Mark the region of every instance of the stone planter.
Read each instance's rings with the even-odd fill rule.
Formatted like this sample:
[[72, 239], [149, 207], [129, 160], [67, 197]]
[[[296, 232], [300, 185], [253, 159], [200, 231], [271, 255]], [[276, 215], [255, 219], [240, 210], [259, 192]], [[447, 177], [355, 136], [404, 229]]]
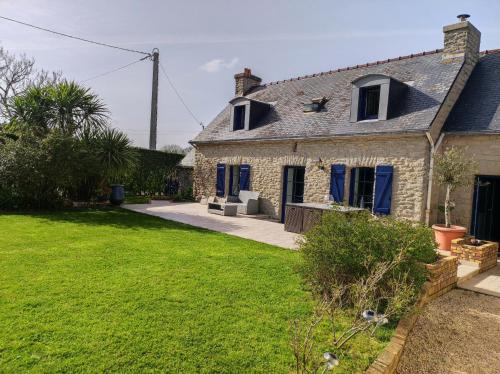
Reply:
[[425, 299], [431, 299], [437, 297], [447, 292], [456, 286], [457, 280], [458, 261], [457, 257], [450, 256], [448, 257], [441, 257], [437, 262], [430, 264], [426, 264], [426, 267], [429, 273], [429, 279], [425, 286]]
[[436, 242], [438, 243], [438, 248], [441, 250], [449, 251], [451, 246], [451, 241], [454, 239], [461, 238], [466, 234], [467, 230], [465, 227], [452, 225], [449, 228], [442, 224], [436, 224], [432, 226], [434, 233]]
[[499, 246], [497, 242], [481, 241], [480, 245], [471, 245], [475, 237], [469, 236], [467, 237], [452, 240], [451, 249], [451, 255], [456, 257], [461, 260], [469, 261], [477, 264], [481, 273], [497, 265], [498, 251]]

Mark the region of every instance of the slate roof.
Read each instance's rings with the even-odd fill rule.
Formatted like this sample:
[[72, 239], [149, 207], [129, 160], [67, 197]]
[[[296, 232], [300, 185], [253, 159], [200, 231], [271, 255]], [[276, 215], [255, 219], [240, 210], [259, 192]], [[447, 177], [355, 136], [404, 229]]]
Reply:
[[187, 154], [179, 161], [178, 166], [180, 167], [189, 168], [193, 168], [195, 163], [195, 149], [193, 148], [191, 148]]
[[458, 100], [446, 122], [443, 131], [454, 133], [496, 133], [500, 132], [500, 50], [495, 50], [483, 55], [478, 62]]
[[[192, 143], [289, 138], [306, 138], [377, 134], [418, 132], [427, 130], [461, 67], [462, 61], [447, 63], [441, 63], [442, 50], [440, 50], [362, 65], [278, 82], [263, 84], [245, 96], [252, 99], [273, 103], [270, 111], [253, 130], [230, 131], [230, 104], [194, 139]], [[409, 88], [403, 100], [400, 115], [384, 121], [377, 121], [350, 123], [350, 113], [352, 80], [370, 74], [383, 74], [408, 84]], [[303, 113], [303, 104], [322, 96], [329, 98], [323, 111], [316, 113]]]

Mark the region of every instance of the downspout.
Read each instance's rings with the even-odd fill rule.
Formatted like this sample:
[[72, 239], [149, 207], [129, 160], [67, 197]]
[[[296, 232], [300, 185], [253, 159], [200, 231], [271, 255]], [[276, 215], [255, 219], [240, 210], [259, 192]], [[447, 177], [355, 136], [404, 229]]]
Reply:
[[425, 223], [428, 227], [430, 224], [431, 204], [432, 196], [433, 177], [434, 159], [434, 155], [437, 151], [441, 144], [445, 134], [441, 133], [438, 139], [435, 144], [429, 132], [425, 132], [430, 145], [429, 158], [429, 174], [427, 190], [427, 194], [425, 216]]

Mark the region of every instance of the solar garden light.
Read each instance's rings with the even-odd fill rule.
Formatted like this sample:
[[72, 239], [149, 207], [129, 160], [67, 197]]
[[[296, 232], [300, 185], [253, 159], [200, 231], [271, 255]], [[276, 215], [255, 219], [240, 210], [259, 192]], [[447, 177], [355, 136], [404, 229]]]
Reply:
[[366, 310], [362, 312], [362, 317], [369, 323], [374, 323], [378, 326], [387, 324], [388, 320], [384, 314], [380, 314], [372, 310]]
[[337, 366], [339, 365], [339, 361], [337, 356], [334, 354], [329, 352], [325, 352], [323, 355], [323, 357], [326, 361], [325, 367], [324, 368], [322, 372], [322, 374], [326, 372], [328, 370], [333, 370], [335, 366]]
[[369, 324], [375, 324], [374, 328], [372, 329], [371, 334], [372, 335], [374, 334], [377, 328], [388, 323], [389, 322], [387, 317], [383, 314], [379, 314], [376, 312], [372, 310], [366, 310], [362, 312], [362, 316], [368, 323]]

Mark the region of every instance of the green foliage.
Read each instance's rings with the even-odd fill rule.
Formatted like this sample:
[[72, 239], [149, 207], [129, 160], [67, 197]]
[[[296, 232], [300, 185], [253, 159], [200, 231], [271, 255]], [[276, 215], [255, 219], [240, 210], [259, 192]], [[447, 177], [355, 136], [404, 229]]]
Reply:
[[434, 155], [434, 162], [437, 179], [440, 183], [446, 186], [449, 186], [451, 191], [457, 188], [457, 187], [469, 185], [473, 182], [473, 175], [477, 167], [477, 164], [474, 160], [467, 156], [463, 149], [456, 147], [451, 147], [446, 149], [443, 153]]
[[137, 162], [137, 151], [131, 147], [131, 143], [127, 136], [123, 133], [115, 129], [107, 128], [97, 134], [96, 138], [96, 156], [99, 161], [108, 182], [120, 182], [120, 178], [135, 167]]
[[24, 94], [14, 97], [10, 106], [12, 114], [10, 121], [11, 125], [23, 132], [43, 137], [51, 130], [58, 130], [68, 136], [80, 136], [84, 134], [91, 134], [106, 127], [108, 118], [108, 110], [98, 96], [94, 94], [87, 88], [81, 86], [74, 82], [64, 81], [55, 85], [34, 86], [27, 90]]
[[184, 156], [180, 154], [170, 153], [139, 148], [135, 148], [138, 154], [136, 167], [130, 172], [125, 182], [125, 187], [128, 192], [134, 194], [160, 195], [164, 193], [166, 179], [174, 171], [177, 164]]
[[179, 202], [186, 201], [194, 201], [193, 191], [192, 187], [188, 187], [187, 189], [181, 190], [173, 197], [173, 201]]
[[79, 86], [75, 83], [64, 82], [56, 85], [32, 86], [23, 94], [13, 98], [13, 103], [10, 109], [14, 113], [9, 123], [1, 128], [0, 140], [0, 209], [27, 208], [31, 209], [52, 208], [62, 205], [62, 201], [67, 198], [78, 200], [106, 199], [108, 184], [120, 180], [135, 166], [136, 153], [132, 148], [129, 140], [123, 133], [107, 127], [107, 110], [98, 97], [85, 88]]
[[436, 261], [435, 243], [430, 229], [416, 223], [394, 219], [390, 217], [382, 218], [373, 217], [367, 212], [361, 212], [348, 215], [335, 211], [331, 211], [323, 216], [322, 222], [305, 235], [305, 240], [300, 247], [302, 256], [301, 273], [317, 294], [329, 296], [333, 288], [341, 286], [346, 288], [346, 302], [352, 304], [354, 296], [352, 290], [357, 281], [366, 277], [382, 263], [389, 263], [395, 260], [401, 251], [403, 258], [391, 271], [384, 275], [383, 279], [377, 286], [381, 292], [390, 287], [394, 279], [404, 280], [412, 286], [416, 298], [426, 278], [426, 272], [424, 264]]
[[28, 135], [24, 135], [17, 140], [10, 140], [0, 147], [0, 191], [3, 198], [0, 198], [0, 208], [15, 208], [20, 207], [32, 209], [53, 208], [62, 205], [63, 191], [70, 186], [73, 180], [72, 165], [77, 164], [78, 142], [73, 138], [69, 138], [56, 131], [51, 133], [46, 138], [40, 138]]
[[471, 158], [466, 156], [466, 152], [456, 147], [447, 148], [442, 154], [436, 154], [434, 157], [435, 169], [438, 181], [446, 187], [446, 191], [444, 207], [445, 221], [446, 227], [451, 227], [451, 211], [454, 209], [455, 205], [451, 198], [451, 192], [461, 186], [467, 186], [473, 183], [473, 175], [477, 167], [477, 163]]
[[150, 204], [151, 202], [151, 198], [148, 196], [126, 196], [125, 199], [124, 203], [127, 204]]

